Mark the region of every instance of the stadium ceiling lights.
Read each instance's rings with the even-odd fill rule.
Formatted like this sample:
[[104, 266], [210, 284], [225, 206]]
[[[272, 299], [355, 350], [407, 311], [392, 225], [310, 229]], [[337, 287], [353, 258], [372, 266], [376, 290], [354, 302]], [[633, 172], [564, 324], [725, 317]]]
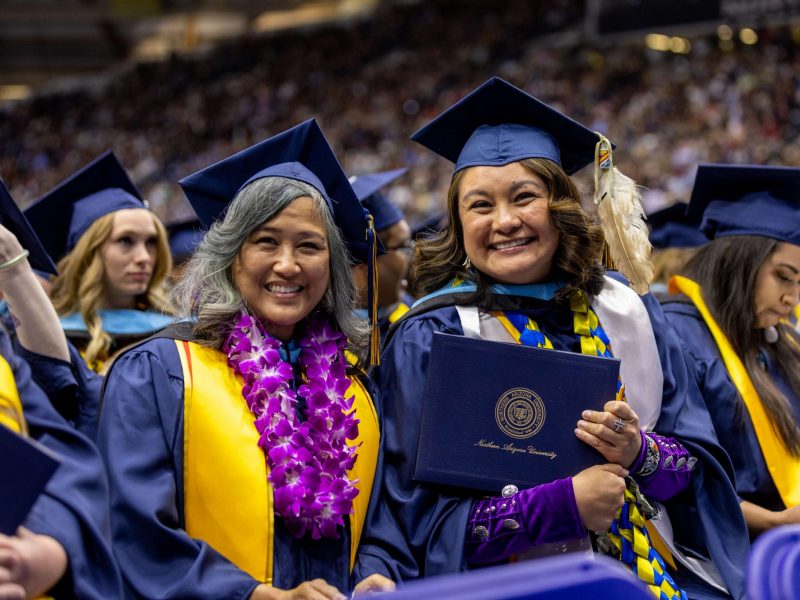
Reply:
[[652, 33], [645, 36], [645, 44], [650, 49], [662, 52], [670, 52], [678, 54], [688, 54], [691, 50], [691, 44], [689, 40], [685, 38], [676, 36], [669, 36], [661, 34]]
[[27, 99], [31, 94], [31, 88], [27, 85], [21, 85], [12, 84], [8, 85], [0, 85], [0, 102], [13, 101], [19, 101]]

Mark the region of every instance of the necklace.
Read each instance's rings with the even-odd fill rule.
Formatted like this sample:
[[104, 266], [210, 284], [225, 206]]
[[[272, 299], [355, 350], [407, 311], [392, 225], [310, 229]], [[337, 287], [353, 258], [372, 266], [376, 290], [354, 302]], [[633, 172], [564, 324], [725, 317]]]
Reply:
[[[223, 347], [228, 356], [228, 364], [244, 381], [242, 395], [255, 418], [254, 424], [260, 435], [259, 446], [264, 450], [269, 470], [268, 480], [273, 486], [275, 512], [281, 515], [288, 530], [298, 539], [310, 531], [311, 539], [339, 538], [338, 527], [344, 525], [344, 516], [352, 513], [352, 501], [359, 492], [347, 475], [357, 459], [356, 448], [346, 443], [358, 437], [358, 421], [352, 413], [353, 398], [343, 397], [351, 384], [346, 375], [345, 336], [328, 322], [318, 317], [311, 318], [299, 342], [299, 362], [305, 381], [293, 390], [293, 366], [280, 358], [280, 342], [269, 335], [260, 321], [241, 311]], [[304, 398], [306, 419], [301, 422], [298, 416], [298, 397]]]

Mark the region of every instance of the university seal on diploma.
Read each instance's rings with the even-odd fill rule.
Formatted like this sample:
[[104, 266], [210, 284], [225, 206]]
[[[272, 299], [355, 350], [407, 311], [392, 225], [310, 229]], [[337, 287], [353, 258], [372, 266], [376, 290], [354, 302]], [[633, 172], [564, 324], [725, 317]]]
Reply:
[[510, 389], [503, 393], [497, 401], [495, 409], [495, 417], [497, 424], [501, 431], [510, 437], [517, 439], [526, 439], [535, 435], [539, 432], [545, 422], [546, 414], [545, 406], [540, 397], [533, 391], [526, 388], [519, 387]]

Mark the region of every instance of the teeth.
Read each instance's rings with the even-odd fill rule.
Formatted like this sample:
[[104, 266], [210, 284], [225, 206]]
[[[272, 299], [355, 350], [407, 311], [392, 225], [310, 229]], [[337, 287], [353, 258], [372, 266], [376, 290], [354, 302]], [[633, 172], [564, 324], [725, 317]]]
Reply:
[[268, 284], [267, 287], [268, 291], [275, 293], [291, 293], [301, 291], [302, 287], [297, 285], [275, 284]]
[[525, 238], [502, 243], [495, 244], [494, 247], [495, 249], [499, 250], [521, 246], [526, 244], [530, 242], [532, 238]]

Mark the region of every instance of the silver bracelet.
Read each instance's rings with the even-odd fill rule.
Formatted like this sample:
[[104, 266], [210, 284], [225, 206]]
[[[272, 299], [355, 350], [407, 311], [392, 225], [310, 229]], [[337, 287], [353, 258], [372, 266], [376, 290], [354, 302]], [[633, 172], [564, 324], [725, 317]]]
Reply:
[[654, 438], [647, 434], [644, 434], [644, 441], [646, 448], [646, 454], [642, 464], [639, 469], [635, 474], [638, 476], [648, 476], [655, 472], [659, 467], [661, 460], [660, 449], [658, 444]]
[[22, 253], [17, 256], [2, 263], [0, 263], [0, 271], [7, 269], [20, 262], [29, 256], [30, 253], [26, 248]]

